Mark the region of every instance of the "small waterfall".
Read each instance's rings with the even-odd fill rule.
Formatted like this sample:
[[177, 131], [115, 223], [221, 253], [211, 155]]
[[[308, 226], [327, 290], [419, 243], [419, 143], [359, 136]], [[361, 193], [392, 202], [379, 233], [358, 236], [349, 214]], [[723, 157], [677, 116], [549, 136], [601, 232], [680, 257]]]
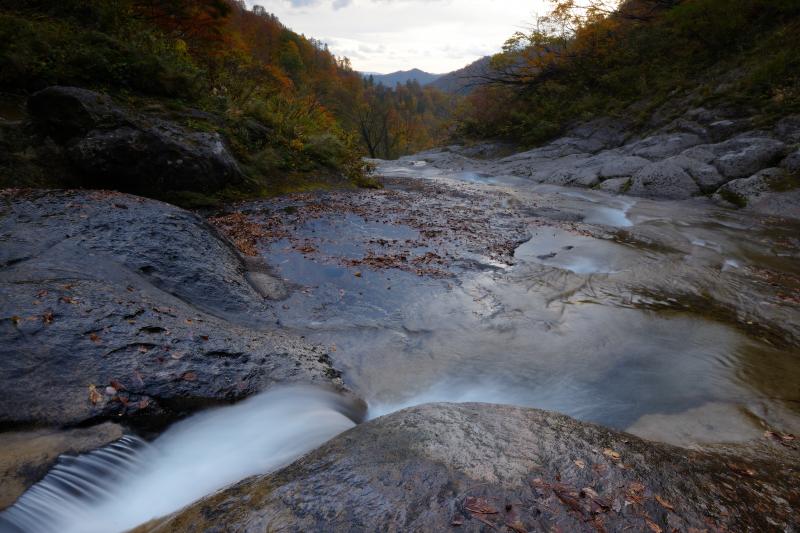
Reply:
[[271, 471], [287, 464], [338, 434], [355, 426], [354, 419], [360, 418], [359, 406], [331, 390], [304, 386], [294, 386], [269, 391], [235, 405], [203, 412], [176, 424], [150, 444], [130, 435], [101, 449], [76, 457], [62, 456], [57, 464], [45, 478], [30, 489], [10, 508], [0, 514], [0, 532], [19, 533], [104, 533], [129, 530], [151, 519], [169, 514], [223, 487], [250, 476]]
[[25, 493], [11, 508], [0, 514], [0, 531], [27, 533], [38, 531], [53, 531], [58, 530], [59, 523], [68, 516], [82, 513], [86, 507], [95, 504], [112, 491], [120, 480], [143, 466], [141, 460], [142, 451], [149, 446], [146, 442], [134, 436], [125, 436], [117, 441], [100, 449], [76, 457], [64, 455], [44, 478]]

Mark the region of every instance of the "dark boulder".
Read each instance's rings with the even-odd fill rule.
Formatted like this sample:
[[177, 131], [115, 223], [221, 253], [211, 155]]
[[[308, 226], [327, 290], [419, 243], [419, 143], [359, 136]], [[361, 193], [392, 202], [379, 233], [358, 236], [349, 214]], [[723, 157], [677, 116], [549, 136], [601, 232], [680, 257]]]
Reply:
[[798, 525], [797, 510], [800, 503], [800, 476], [796, 462], [747, 459], [656, 444], [559, 415], [537, 410], [486, 404], [434, 404], [410, 408], [355, 427], [281, 471], [247, 480], [200, 501], [169, 518], [144, 525], [134, 531], [195, 531], [199, 532], [246, 531], [526, 531], [795, 531]]
[[108, 96], [88, 90], [71, 87], [50, 87], [35, 94], [29, 99], [28, 106], [32, 120], [41, 131], [66, 146], [68, 156], [87, 185], [131, 192], [154, 194], [176, 191], [188, 191], [212, 193], [231, 185], [241, 184], [243, 176], [237, 163], [218, 133], [192, 131], [174, 122], [158, 117], [133, 112], [115, 104]]
[[342, 385], [325, 352], [294, 337], [275, 331], [275, 317], [267, 302], [246, 279], [247, 269], [236, 252], [196, 215], [167, 204], [123, 194], [98, 191], [21, 193], [8, 191], [0, 197], [0, 365], [0, 427], [81, 424], [109, 418], [145, 425], [159, 425], [203, 406], [241, 399], [281, 382], [315, 382]]
[[125, 113], [115, 105], [110, 97], [93, 91], [75, 87], [54, 86], [35, 93], [29, 99], [27, 105], [30, 116], [39, 127], [49, 135], [60, 142], [65, 142], [84, 135], [93, 129], [118, 127], [126, 123]]

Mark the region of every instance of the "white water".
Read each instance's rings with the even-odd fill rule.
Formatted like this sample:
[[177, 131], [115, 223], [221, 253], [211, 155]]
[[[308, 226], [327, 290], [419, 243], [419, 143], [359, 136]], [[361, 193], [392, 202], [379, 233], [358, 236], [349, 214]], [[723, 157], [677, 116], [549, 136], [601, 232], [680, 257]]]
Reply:
[[271, 471], [287, 464], [356, 424], [343, 413], [349, 412], [345, 399], [331, 390], [297, 386], [272, 390], [232, 406], [201, 413], [173, 426], [150, 445], [133, 438], [81, 457], [64, 459], [45, 479], [30, 490], [11, 508], [0, 514], [0, 531], [83, 533], [125, 531], [151, 519], [169, 514], [204, 496], [246, 477]]

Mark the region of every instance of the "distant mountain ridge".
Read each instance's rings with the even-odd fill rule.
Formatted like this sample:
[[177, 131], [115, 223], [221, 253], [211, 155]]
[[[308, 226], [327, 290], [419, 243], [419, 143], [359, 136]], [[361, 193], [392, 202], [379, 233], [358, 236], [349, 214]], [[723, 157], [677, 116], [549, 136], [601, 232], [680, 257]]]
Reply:
[[448, 93], [463, 94], [468, 94], [476, 84], [480, 83], [482, 78], [489, 74], [491, 67], [491, 56], [485, 56], [462, 68], [446, 74], [432, 74], [416, 68], [405, 71], [399, 71], [387, 74], [368, 72], [361, 73], [365, 78], [372, 77], [374, 81], [387, 87], [394, 87], [397, 83], [404, 84], [413, 79], [423, 86], [431, 86]]
[[409, 81], [415, 80], [422, 86], [428, 85], [435, 81], [443, 75], [439, 74], [432, 74], [415, 68], [407, 71], [399, 71], [387, 74], [365, 73], [361, 73], [366, 77], [372, 77], [376, 83], [380, 83], [387, 87], [394, 87], [397, 83], [404, 84]]
[[491, 71], [491, 56], [485, 56], [460, 69], [438, 77], [438, 78], [429, 84], [445, 92], [459, 94], [467, 94], [471, 92], [475, 85], [480, 84], [483, 80]]

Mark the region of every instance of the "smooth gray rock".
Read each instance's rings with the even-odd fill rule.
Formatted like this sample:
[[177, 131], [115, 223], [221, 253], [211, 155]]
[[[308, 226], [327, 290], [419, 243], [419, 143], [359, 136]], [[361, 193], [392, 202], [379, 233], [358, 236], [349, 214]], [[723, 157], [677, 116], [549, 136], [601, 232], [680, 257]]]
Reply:
[[600, 165], [599, 176], [603, 178], [631, 177], [638, 171], [651, 163], [650, 161], [644, 158], [635, 156], [622, 156], [615, 154], [607, 154], [600, 153], [597, 157]]
[[800, 143], [800, 115], [790, 115], [779, 120], [774, 129], [776, 135], [781, 139], [788, 143]]
[[129, 195], [99, 191], [73, 192], [5, 192], [2, 196], [0, 226], [0, 388], [0, 426], [83, 424], [102, 419], [124, 420], [132, 424], [159, 425], [203, 406], [242, 399], [280, 382], [341, 383], [325, 351], [276, 330], [274, 313], [245, 277], [246, 270], [237, 253], [198, 216], [170, 205]]
[[697, 184], [703, 193], [710, 193], [715, 191], [716, 189], [727, 181], [714, 166], [683, 155], [679, 155], [667, 159], [662, 163], [671, 163], [683, 169]]
[[780, 165], [783, 169], [792, 174], [800, 175], [800, 150], [794, 152], [788, 156], [782, 161]]
[[462, 531], [466, 532], [521, 531], [794, 531], [800, 502], [800, 473], [791, 459], [742, 459], [661, 445], [540, 410], [485, 404], [430, 404], [407, 409], [355, 427], [281, 471], [248, 479], [196, 503], [170, 517], [139, 526], [137, 532], [389, 531], [393, 532]]
[[787, 174], [787, 170], [780, 168], [767, 168], [748, 178], [731, 181], [727, 183], [714, 195], [714, 199], [722, 203], [735, 205], [737, 207], [745, 207], [749, 210], [763, 214], [793, 218], [800, 218], [800, 183], [797, 176]]
[[749, 176], [778, 162], [785, 153], [786, 146], [783, 142], [768, 138], [760, 137], [739, 137], [711, 147], [715, 153], [719, 154], [714, 163], [722, 175], [729, 179], [737, 179]]
[[684, 199], [699, 195], [701, 191], [697, 184], [687, 172], [680, 165], [668, 160], [651, 164], [637, 172], [634, 176], [628, 194], [635, 196], [669, 199]]
[[679, 154], [689, 148], [700, 144], [702, 140], [698, 135], [691, 133], [679, 133], [674, 133], [660, 134], [645, 138], [641, 140], [625, 146], [624, 149], [629, 154], [645, 158], [651, 160], [659, 160]]

